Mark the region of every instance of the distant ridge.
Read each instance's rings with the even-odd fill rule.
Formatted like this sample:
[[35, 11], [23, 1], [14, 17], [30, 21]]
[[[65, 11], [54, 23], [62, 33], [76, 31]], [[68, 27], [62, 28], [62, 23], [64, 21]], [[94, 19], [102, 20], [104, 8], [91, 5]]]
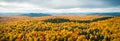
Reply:
[[120, 12], [112, 12], [108, 13], [96, 13], [86, 14], [89, 15], [95, 15], [106, 16], [120, 16]]
[[25, 16], [34, 17], [46, 16], [51, 16], [51, 14], [43, 13], [31, 13], [29, 14], [21, 14], [21, 16]]
[[56, 13], [44, 12], [45, 13], [40, 12], [28, 13], [9, 13], [5, 12], [7, 13], [0, 13], [0, 17], [4, 16], [2, 17], [7, 16], [20, 16], [18, 15], [23, 16], [35, 17], [46, 16], [53, 16], [58, 15], [56, 16], [61, 15], [61, 16], [64, 15], [69, 15], [80, 16], [84, 16], [91, 15], [89, 16], [93, 15], [94, 17], [94, 15], [105, 16], [120, 16], [120, 12], [69, 12], [65, 13], [67, 12]]

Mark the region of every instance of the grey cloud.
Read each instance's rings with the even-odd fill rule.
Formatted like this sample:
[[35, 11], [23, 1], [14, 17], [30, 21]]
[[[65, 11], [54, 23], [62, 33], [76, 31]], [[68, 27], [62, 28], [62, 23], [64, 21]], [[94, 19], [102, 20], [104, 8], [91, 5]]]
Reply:
[[25, 3], [23, 2], [30, 3], [37, 5], [41, 7], [54, 8], [60, 9], [71, 8], [104, 8], [113, 7], [120, 6], [120, 0], [0, 0], [0, 1], [11, 2], [16, 2], [23, 3], [21, 2]]
[[102, 0], [102, 1], [110, 4], [111, 5], [117, 6], [120, 5], [120, 0]]

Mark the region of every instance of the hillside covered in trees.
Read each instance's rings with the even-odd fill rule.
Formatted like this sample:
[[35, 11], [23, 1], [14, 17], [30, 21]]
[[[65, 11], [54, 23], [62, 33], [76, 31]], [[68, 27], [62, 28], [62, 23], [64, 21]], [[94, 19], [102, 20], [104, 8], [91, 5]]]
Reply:
[[77, 16], [79, 17], [75, 16], [47, 16], [43, 17], [0, 17], [0, 41], [119, 41], [120, 39], [120, 18], [119, 16], [113, 17], [96, 16], [83, 16], [81, 17]]

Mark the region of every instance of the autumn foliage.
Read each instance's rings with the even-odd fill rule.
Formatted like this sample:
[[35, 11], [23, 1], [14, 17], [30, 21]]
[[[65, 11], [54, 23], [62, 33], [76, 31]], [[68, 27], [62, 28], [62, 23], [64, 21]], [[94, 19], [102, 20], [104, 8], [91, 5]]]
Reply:
[[[103, 20], [92, 21], [95, 19], [98, 19], [96, 18], [91, 19], [90, 18], [89, 23], [83, 22], [78, 22], [82, 20], [79, 20], [79, 16], [78, 18], [70, 18], [70, 19], [66, 17], [67, 18], [63, 18], [57, 17], [59, 18], [53, 18], [53, 19], [49, 17], [47, 20], [47, 18], [43, 20], [44, 17], [41, 18], [43, 19], [39, 18], [27, 18], [26, 20], [22, 21], [18, 21], [12, 22], [14, 21], [9, 22], [5, 22], [1, 21], [0, 24], [0, 41], [119, 41], [120, 39], [120, 17], [117, 17], [107, 18]], [[83, 20], [81, 21], [85, 21], [87, 20]], [[59, 23], [54, 23], [57, 22]], [[102, 18], [104, 18], [103, 16]]]

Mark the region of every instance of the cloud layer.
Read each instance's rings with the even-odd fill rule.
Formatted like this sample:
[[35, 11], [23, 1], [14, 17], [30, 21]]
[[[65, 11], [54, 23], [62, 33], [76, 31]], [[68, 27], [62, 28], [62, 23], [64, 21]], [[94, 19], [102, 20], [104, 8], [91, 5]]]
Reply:
[[22, 11], [37, 12], [112, 12], [110, 11], [119, 12], [120, 10], [120, 4], [119, 0], [0, 0], [0, 11], [2, 12], [11, 11], [15, 12], [13, 11]]

